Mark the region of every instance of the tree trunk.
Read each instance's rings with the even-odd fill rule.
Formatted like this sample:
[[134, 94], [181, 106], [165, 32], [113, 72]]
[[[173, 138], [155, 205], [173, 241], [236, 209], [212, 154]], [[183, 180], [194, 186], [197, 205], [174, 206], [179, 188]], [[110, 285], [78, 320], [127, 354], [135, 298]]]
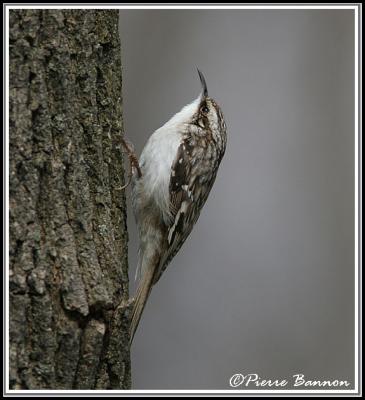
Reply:
[[10, 10], [10, 161], [9, 165], [10, 247], [9, 293], [10, 297], [10, 389], [127, 389], [131, 386], [128, 335], [128, 283], [126, 205], [125, 201], [122, 148], [118, 140], [123, 130], [122, 114], [120, 46], [118, 32], [118, 11], [108, 10]]

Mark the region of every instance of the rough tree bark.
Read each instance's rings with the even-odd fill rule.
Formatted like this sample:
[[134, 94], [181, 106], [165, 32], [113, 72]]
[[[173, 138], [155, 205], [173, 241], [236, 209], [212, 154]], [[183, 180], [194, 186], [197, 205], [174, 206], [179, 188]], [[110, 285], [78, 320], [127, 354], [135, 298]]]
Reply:
[[17, 389], [127, 389], [131, 386], [128, 334], [128, 283], [126, 210], [125, 194], [121, 187], [124, 183], [122, 153], [118, 140], [123, 131], [122, 118], [120, 48], [118, 32], [118, 12], [110, 10], [10, 10], [10, 142], [9, 186], [10, 194], [10, 269], [9, 273], [10, 317], [10, 388]]

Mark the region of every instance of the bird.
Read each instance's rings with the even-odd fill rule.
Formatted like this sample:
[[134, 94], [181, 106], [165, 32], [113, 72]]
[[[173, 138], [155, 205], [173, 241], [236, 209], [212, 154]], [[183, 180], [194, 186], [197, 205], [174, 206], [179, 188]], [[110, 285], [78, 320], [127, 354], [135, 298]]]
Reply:
[[198, 69], [202, 90], [196, 99], [184, 107], [151, 135], [142, 151], [139, 161], [138, 173], [134, 173], [132, 183], [132, 204], [139, 235], [139, 256], [137, 271], [140, 277], [132, 307], [129, 335], [131, 344], [152, 288], [158, 281], [168, 265], [184, 243], [198, 219], [216, 178], [217, 172], [226, 148], [227, 136], [227, 128], [221, 108], [213, 98], [209, 97], [206, 81], [202, 72]]

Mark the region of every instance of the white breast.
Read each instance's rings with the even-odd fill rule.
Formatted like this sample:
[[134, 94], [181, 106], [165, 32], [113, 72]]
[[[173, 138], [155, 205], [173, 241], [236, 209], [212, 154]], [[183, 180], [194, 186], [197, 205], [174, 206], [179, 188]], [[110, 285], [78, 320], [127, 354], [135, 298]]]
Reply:
[[178, 113], [173, 116], [167, 123], [157, 130], [151, 135], [144, 148], [140, 158], [140, 163], [143, 175], [141, 184], [143, 187], [144, 193], [147, 199], [152, 197], [155, 203], [162, 213], [165, 222], [168, 222], [170, 218], [169, 204], [170, 200], [169, 191], [171, 168], [181, 142], [182, 137], [186, 131], [187, 125], [193, 115], [196, 111], [200, 101], [200, 96], [190, 104], [186, 106]]

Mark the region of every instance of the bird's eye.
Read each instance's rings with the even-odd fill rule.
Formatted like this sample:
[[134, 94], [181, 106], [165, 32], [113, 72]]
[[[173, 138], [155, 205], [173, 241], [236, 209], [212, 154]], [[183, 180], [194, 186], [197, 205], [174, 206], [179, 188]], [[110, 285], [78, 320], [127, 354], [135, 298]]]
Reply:
[[205, 114], [209, 113], [209, 108], [207, 106], [203, 106], [205, 107], [202, 107], [201, 111]]

